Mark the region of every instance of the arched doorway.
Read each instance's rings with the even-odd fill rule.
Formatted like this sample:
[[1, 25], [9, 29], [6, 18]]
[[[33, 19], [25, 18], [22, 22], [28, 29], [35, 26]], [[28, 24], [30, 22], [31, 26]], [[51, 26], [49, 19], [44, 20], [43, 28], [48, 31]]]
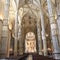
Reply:
[[26, 34], [25, 43], [25, 53], [36, 53], [37, 52], [36, 47], [36, 41], [35, 34], [33, 32], [29, 32]]

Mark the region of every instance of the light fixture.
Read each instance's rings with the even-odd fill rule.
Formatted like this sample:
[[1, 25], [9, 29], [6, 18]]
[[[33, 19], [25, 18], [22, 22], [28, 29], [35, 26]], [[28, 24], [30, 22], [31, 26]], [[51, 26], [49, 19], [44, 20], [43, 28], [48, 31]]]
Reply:
[[12, 47], [11, 49], [10, 47], [9, 51], [13, 51]]
[[48, 48], [48, 51], [51, 51], [51, 48]]
[[57, 15], [55, 13], [55, 19], [57, 19]]
[[3, 20], [3, 16], [1, 14], [0, 16], [0, 20]]
[[46, 38], [47, 37], [50, 35], [46, 34]]
[[9, 26], [9, 30], [12, 30], [12, 24], [10, 22]]

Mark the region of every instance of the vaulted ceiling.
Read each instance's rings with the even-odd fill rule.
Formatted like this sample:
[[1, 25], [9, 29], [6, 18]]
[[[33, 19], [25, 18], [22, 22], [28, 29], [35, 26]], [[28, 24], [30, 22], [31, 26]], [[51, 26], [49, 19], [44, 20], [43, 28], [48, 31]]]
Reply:
[[[39, 15], [38, 14], [40, 11], [40, 1], [39, 3], [40, 0], [19, 0], [19, 5], [18, 4], [19, 12], [19, 17], [21, 18], [26, 15], [27, 15], [28, 12], [31, 12], [32, 16], [34, 14], [37, 18]], [[15, 15], [17, 2], [18, 0], [10, 0], [10, 4], [9, 13], [9, 24], [13, 24], [11, 25], [14, 26]], [[44, 15], [45, 26], [46, 32], [50, 33], [48, 32], [51, 31], [47, 29], [49, 29], [49, 24], [48, 26], [49, 20], [48, 15], [49, 17], [48, 12], [46, 0], [41, 0], [41, 3], [43, 8], [42, 7]], [[1, 17], [4, 18], [4, 12], [5, 0], [0, 0], [0, 19]], [[56, 16], [55, 11], [56, 13], [55, 4], [55, 0], [50, 0], [52, 1], [52, 5], [54, 9], [54, 13]], [[19, 22], [21, 21], [20, 19]], [[32, 21], [33, 21], [33, 20], [32, 19]], [[27, 24], [27, 21], [26, 22]]]
[[[40, 9], [40, 5], [39, 0], [19, 0], [19, 11], [21, 8], [26, 12], [27, 11], [28, 13], [28, 10], [32, 10], [32, 12], [35, 11], [39, 11]], [[10, 0], [10, 11], [9, 9], [10, 13], [9, 15], [11, 15], [10, 18], [13, 18], [14, 16], [16, 14], [14, 14], [16, 10], [13, 8], [16, 8], [17, 0]], [[5, 0], [0, 0], [0, 16], [2, 14], [3, 15], [4, 10]], [[48, 15], [47, 10], [46, 12], [47, 7], [46, 0], [41, 0], [43, 8], [44, 13], [47, 15]], [[55, 0], [52, 0], [52, 2], [55, 9]], [[13, 17], [11, 17], [12, 15]]]

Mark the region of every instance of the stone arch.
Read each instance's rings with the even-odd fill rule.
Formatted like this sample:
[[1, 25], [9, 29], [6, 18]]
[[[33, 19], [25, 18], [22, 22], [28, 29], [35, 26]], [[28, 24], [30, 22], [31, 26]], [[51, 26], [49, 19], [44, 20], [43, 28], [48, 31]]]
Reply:
[[36, 20], [37, 20], [35, 15], [33, 13], [33, 15], [29, 12], [22, 17], [21, 25], [22, 27], [21, 28], [21, 32], [22, 36], [21, 34], [21, 39], [23, 42], [23, 46], [25, 49], [24, 45], [25, 47], [24, 43], [25, 45], [25, 37], [27, 33], [31, 31], [31, 32], [35, 33], [36, 39], [37, 41], [37, 30], [36, 26], [37, 28], [36, 23], [37, 25]]
[[[38, 12], [34, 10], [32, 10], [32, 12], [30, 10], [24, 13], [23, 15], [23, 18], [26, 14], [31, 14], [34, 15], [35, 17], [38, 18], [39, 15]], [[33, 12], [33, 13], [32, 13]]]

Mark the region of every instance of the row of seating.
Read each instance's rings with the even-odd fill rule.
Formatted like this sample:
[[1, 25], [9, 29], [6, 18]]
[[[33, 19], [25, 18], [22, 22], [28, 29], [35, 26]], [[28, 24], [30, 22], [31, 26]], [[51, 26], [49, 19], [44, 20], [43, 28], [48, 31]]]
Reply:
[[[32, 55], [33, 60], [56, 60], [48, 56], [45, 56], [36, 54], [23, 54], [25, 55], [20, 55], [16, 57], [12, 56], [11, 56], [8, 58], [4, 58], [4, 60], [26, 60], [27, 59], [29, 55]], [[0, 60], [3, 60], [1, 57]]]
[[33, 59], [34, 60], [56, 60], [48, 56], [38, 55], [39, 54], [34, 54], [32, 55]]
[[5, 57], [4, 59], [4, 57], [0, 57], [0, 60], [25, 60], [28, 55], [29, 54], [23, 54], [25, 55], [13, 56], [8, 57], [10, 58]]

